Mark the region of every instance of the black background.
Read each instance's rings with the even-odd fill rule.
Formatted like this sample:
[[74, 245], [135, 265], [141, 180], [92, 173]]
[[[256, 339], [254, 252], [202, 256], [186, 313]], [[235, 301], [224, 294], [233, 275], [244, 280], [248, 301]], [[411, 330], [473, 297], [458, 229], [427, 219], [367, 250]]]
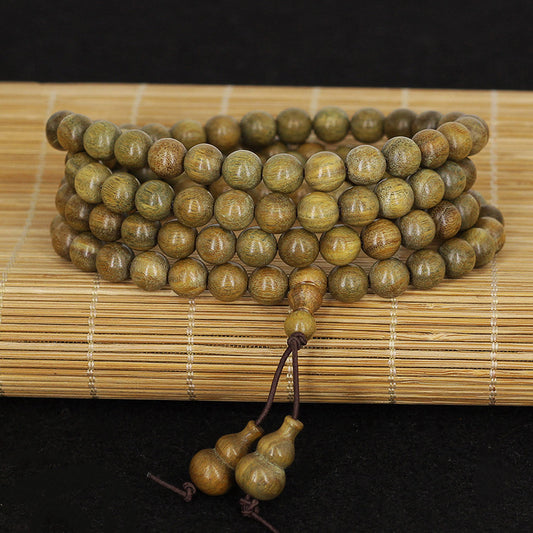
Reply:
[[[529, 28], [532, 12], [529, 2], [419, 2], [283, 3], [193, 2], [162, 2], [3, 2], [0, 12], [0, 76], [1, 80], [331, 85], [533, 89], [531, 66], [533, 47]], [[338, 532], [365, 531], [523, 531], [531, 529], [533, 416], [529, 408], [335, 405], [304, 405], [301, 414], [306, 427], [297, 441], [297, 459], [288, 471], [287, 489], [279, 499], [262, 505], [262, 513], [283, 531]], [[199, 497], [189, 504], [144, 478], [148, 469], [177, 484], [187, 479], [187, 463], [196, 450], [213, 445], [221, 434], [236, 431], [258, 412], [258, 405], [123, 401], [41, 400], [3, 398], [0, 403], [0, 531], [72, 532], [83, 531], [164, 531], [203, 532], [262, 531], [262, 527], [239, 516], [237, 489], [222, 498]], [[274, 429], [288, 409], [278, 404], [265, 429]]]

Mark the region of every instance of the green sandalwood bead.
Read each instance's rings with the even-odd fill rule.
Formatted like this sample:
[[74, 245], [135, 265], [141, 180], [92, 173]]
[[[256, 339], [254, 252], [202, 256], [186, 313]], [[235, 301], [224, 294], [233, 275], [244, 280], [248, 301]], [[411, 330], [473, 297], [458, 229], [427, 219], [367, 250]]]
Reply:
[[339, 214], [339, 208], [334, 198], [330, 195], [326, 193], [317, 191], [309, 194], [302, 198], [299, 203], [297, 209], [299, 222], [303, 227], [309, 231], [317, 233], [321, 233], [329, 230], [338, 222]]
[[445, 241], [439, 248], [439, 253], [445, 262], [446, 272], [446, 276], [453, 279], [462, 277], [473, 269], [476, 261], [476, 255], [472, 246], [466, 241], [460, 238], [453, 238]]
[[162, 220], [170, 214], [173, 200], [174, 200], [174, 191], [168, 183], [160, 180], [151, 180], [142, 184], [138, 189], [135, 196], [135, 205], [138, 212], [145, 218], [149, 220]]
[[452, 201], [452, 202], [459, 211], [462, 221], [460, 230], [463, 231], [470, 228], [475, 225], [479, 217], [480, 210], [480, 206], [473, 196], [467, 193], [463, 193]]
[[461, 216], [459, 210], [449, 201], [444, 200], [429, 210], [429, 213], [435, 223], [436, 231], [436, 238], [445, 240], [452, 238], [460, 231], [461, 223]]
[[462, 167], [455, 162], [449, 160], [441, 166], [436, 169], [435, 170], [441, 178], [445, 186], [444, 199], [447, 200], [452, 200], [458, 197], [465, 190], [466, 180], [466, 175]]
[[465, 174], [466, 178], [465, 186], [464, 190], [469, 191], [474, 184], [477, 178], [477, 171], [476, 167], [474, 163], [469, 157], [466, 158], [457, 162], [456, 162], [463, 170]]
[[319, 287], [312, 283], [308, 282], [299, 283], [296, 287], [291, 287], [287, 295], [289, 306], [291, 310], [305, 309], [313, 314], [319, 309], [323, 301], [323, 292]]
[[480, 210], [483, 206], [487, 206], [487, 202], [485, 199], [482, 194], [477, 191], [471, 189], [467, 192], [474, 197], [480, 206]]
[[288, 150], [287, 153], [290, 153], [288, 154], [292, 155], [298, 159], [302, 165], [305, 165], [307, 158], [304, 157], [301, 153], [296, 150]]
[[368, 293], [368, 277], [365, 271], [359, 265], [345, 265], [336, 267], [328, 274], [328, 289], [331, 294], [336, 300], [347, 303], [353, 303], [359, 300]]
[[285, 232], [291, 227], [296, 219], [296, 207], [291, 198], [280, 193], [270, 193], [260, 199], [256, 204], [255, 213], [255, 217], [258, 224], [264, 231], [276, 234]]
[[155, 246], [157, 241], [157, 236], [160, 225], [159, 221], [151, 221], [146, 219], [138, 213], [134, 213], [123, 220], [121, 228], [121, 236], [124, 243], [135, 250], [139, 250], [144, 251], [149, 250]]
[[356, 147], [352, 144], [339, 144], [335, 149], [335, 154], [337, 154], [344, 161], [346, 161], [347, 156], [350, 151]]
[[346, 163], [348, 179], [353, 183], [361, 185], [367, 185], [377, 183], [384, 176], [387, 164], [385, 158], [379, 149], [373, 146], [367, 145], [361, 145], [352, 149], [346, 156]]
[[302, 228], [292, 228], [280, 236], [278, 243], [278, 249], [280, 258], [288, 265], [294, 267], [306, 267], [313, 263], [317, 257], [319, 252], [319, 241], [315, 234], [308, 231]]
[[89, 232], [85, 232], [79, 234], [73, 239], [69, 249], [69, 255], [72, 262], [79, 269], [86, 272], [96, 272], [96, 255], [103, 244]]
[[413, 210], [397, 220], [397, 224], [401, 234], [402, 244], [405, 248], [416, 250], [424, 248], [428, 246], [435, 237], [436, 231], [436, 227], [434, 222], [430, 215], [424, 211], [420, 210]]
[[123, 217], [121, 214], [115, 213], [110, 210], [103, 204], [99, 204], [94, 207], [89, 216], [89, 224], [90, 230], [96, 238], [103, 241], [110, 242], [120, 239], [121, 235], [121, 228]]
[[406, 180], [413, 190], [414, 200], [414, 207], [420, 209], [428, 209], [433, 207], [439, 203], [444, 198], [445, 186], [439, 174], [433, 170], [427, 169], [420, 169]]
[[417, 144], [410, 138], [402, 136], [398, 136], [390, 139], [383, 145], [382, 152], [386, 160], [387, 168], [387, 172], [394, 177], [404, 178], [412, 174], [417, 171], [421, 163], [422, 154]]
[[235, 253], [236, 238], [232, 231], [225, 229], [218, 225], [214, 225], [203, 228], [199, 233], [196, 240], [196, 248], [199, 255], [203, 261], [213, 264], [222, 264], [231, 260]]
[[316, 113], [313, 122], [313, 128], [318, 138], [323, 141], [329, 143], [335, 143], [340, 141], [346, 137], [350, 127], [350, 122], [348, 116], [345, 111], [338, 107], [334, 106], [329, 106], [323, 108]]
[[68, 225], [64, 218], [57, 214], [50, 227], [51, 240], [54, 251], [61, 257], [70, 260], [69, 250], [73, 240], [80, 233]]
[[295, 268], [291, 273], [289, 277], [289, 286], [291, 290], [302, 284], [310, 284], [318, 288], [323, 296], [327, 290], [327, 277], [322, 268], [315, 264], [302, 268]]
[[453, 161], [458, 161], [470, 155], [472, 148], [472, 138], [468, 129], [466, 126], [458, 122], [449, 122], [441, 125], [437, 130], [445, 136], [449, 145], [449, 159]]
[[101, 191], [103, 183], [105, 182], [112, 173], [110, 169], [101, 163], [95, 162], [83, 166], [76, 174], [74, 184], [77, 193], [85, 202], [96, 204], [102, 201]]
[[464, 115], [457, 118], [456, 122], [461, 124], [468, 129], [472, 140], [472, 147], [468, 155], [474, 155], [481, 151], [486, 145], [489, 139], [489, 129], [485, 121], [479, 117], [474, 115]]
[[446, 137], [441, 133], [433, 129], [424, 129], [415, 133], [412, 140], [416, 143], [420, 150], [421, 154], [421, 166], [424, 167], [433, 169], [438, 167], [445, 163], [449, 154], [449, 146]]
[[388, 178], [379, 182], [376, 186], [374, 190], [379, 202], [380, 208], [380, 216], [393, 219], [403, 216], [411, 210], [414, 202], [414, 194], [410, 185], [403, 180], [398, 178]]
[[187, 257], [195, 251], [195, 246], [197, 230], [183, 225], [177, 221], [170, 221], [162, 225], [157, 237], [160, 249], [168, 256], [173, 258], [180, 259]]
[[410, 282], [410, 274], [408, 269], [403, 262], [395, 258], [391, 258], [380, 261], [377, 261], [371, 268], [369, 274], [370, 285], [374, 292], [381, 297], [386, 298], [395, 298], [402, 294], [407, 288]]
[[105, 280], [112, 282], [120, 282], [129, 279], [130, 265], [135, 256], [133, 252], [129, 247], [122, 243], [112, 242], [104, 245], [98, 252], [96, 258], [96, 268], [99, 275]]
[[[183, 173], [184, 167], [184, 159], [186, 152], [186, 148], [181, 142], [171, 138], [163, 138], [153, 143], [148, 152], [147, 158], [150, 169], [160, 178], [167, 179], [176, 177]], [[219, 174], [215, 177], [220, 177]]]
[[138, 179], [132, 175], [124, 172], [115, 173], [108, 177], [102, 185], [101, 194], [102, 201], [107, 208], [116, 213], [127, 214], [131, 212], [135, 206], [135, 197], [140, 184]]
[[176, 194], [173, 205], [173, 212], [179, 222], [184, 225], [193, 228], [202, 226], [208, 223], [211, 219], [213, 215], [214, 203], [214, 199], [210, 192], [202, 187], [195, 186], [184, 189]]
[[204, 127], [201, 123], [195, 120], [186, 119], [178, 122], [173, 125], [170, 131], [172, 137], [182, 143], [187, 150], [198, 144], [205, 143], [207, 139]]
[[400, 108], [393, 111], [385, 118], [384, 125], [384, 132], [387, 138], [391, 139], [391, 138], [400, 136], [409, 137], [411, 134], [411, 127], [416, 117], [416, 113], [411, 110], [403, 108]]
[[153, 251], [147, 251], [139, 254], [132, 260], [130, 267], [130, 275], [133, 282], [140, 288], [147, 291], [155, 291], [164, 287], [167, 283], [167, 279], [169, 268], [168, 260], [163, 254]]
[[94, 159], [84, 152], [79, 152], [71, 156], [65, 164], [65, 177], [67, 181], [70, 185], [74, 186], [75, 181], [75, 177], [78, 171], [84, 166], [90, 163], [96, 162]]
[[170, 130], [165, 126], [159, 123], [150, 123], [143, 126], [141, 130], [146, 132], [151, 138], [154, 143], [160, 139], [167, 138], [171, 137]]
[[491, 217], [497, 220], [504, 225], [504, 218], [502, 212], [498, 208], [490, 204], [480, 205], [480, 217]]
[[278, 267], [270, 265], [262, 267], [256, 269], [250, 276], [248, 285], [248, 289], [251, 296], [255, 301], [263, 305], [275, 305], [280, 303], [284, 298], [288, 288], [288, 282], [287, 275]]
[[288, 108], [279, 113], [276, 119], [277, 131], [279, 137], [282, 142], [292, 144], [303, 144], [310, 135], [312, 127], [312, 122], [308, 113], [301, 109], [297, 108]]
[[384, 125], [385, 117], [382, 112], [374, 108], [364, 108], [355, 112], [351, 120], [350, 125], [351, 131], [355, 139], [364, 143], [374, 143], [378, 141], [382, 138], [384, 131]]
[[440, 119], [438, 123], [438, 127], [445, 123], [450, 122], [457, 120], [457, 118], [464, 115], [464, 113], [460, 111], [452, 111], [443, 115]]
[[411, 124], [411, 136], [413, 136], [420, 131], [428, 129], [436, 130], [439, 125], [439, 122], [443, 115], [440, 112], [432, 110], [427, 110], [417, 115]]
[[259, 228], [250, 228], [240, 233], [237, 239], [236, 246], [237, 255], [244, 264], [255, 267], [265, 266], [272, 262], [277, 252], [277, 244], [276, 239], [272, 233], [268, 233]]
[[121, 134], [121, 130], [114, 124], [108, 121], [103, 120], [99, 120], [92, 123], [85, 131], [83, 137], [83, 143], [85, 152], [95, 159], [102, 160], [108, 160], [114, 158], [114, 146], [116, 141]]
[[364, 226], [370, 223], [378, 216], [379, 210], [379, 201], [376, 195], [366, 187], [362, 186], [355, 186], [343, 192], [339, 199], [340, 217], [343, 223], [355, 226]]
[[386, 259], [391, 257], [399, 250], [401, 243], [401, 233], [397, 226], [391, 221], [387, 219], [378, 219], [363, 228], [360, 236], [362, 249], [368, 256], [377, 259]]
[[254, 202], [251, 196], [245, 192], [240, 190], [230, 190], [221, 194], [216, 200], [214, 206], [214, 215], [218, 223], [225, 229], [238, 231], [244, 229], [251, 223], [254, 218]]
[[288, 149], [286, 145], [280, 141], [277, 141], [261, 149], [258, 153], [263, 163], [273, 156], [282, 153], [286, 153]]
[[186, 258], [176, 261], [171, 267], [168, 274], [168, 282], [172, 290], [180, 296], [191, 298], [199, 295], [207, 288], [207, 280], [208, 274], [207, 269], [201, 261], [193, 258]]
[[361, 242], [358, 233], [347, 226], [336, 226], [322, 234], [320, 240], [320, 252], [323, 258], [329, 263], [335, 265], [346, 265], [355, 260], [361, 249]]
[[222, 164], [223, 160], [223, 156], [219, 149], [214, 146], [205, 143], [193, 146], [187, 153], [184, 160], [184, 168], [189, 178], [198, 183], [203, 185], [207, 185], [214, 182], [220, 177]]
[[262, 175], [264, 183], [272, 192], [276, 192], [288, 194], [293, 192], [303, 183], [303, 167], [300, 161], [295, 157], [289, 154], [281, 153], [272, 156], [267, 160], [263, 166]]
[[57, 150], [65, 150], [60, 144], [57, 137], [57, 132], [60, 122], [67, 116], [72, 114], [72, 112], [67, 110], [62, 110], [54, 113], [49, 117], [46, 123], [45, 130], [47, 140], [52, 147]]
[[497, 243], [496, 242], [488, 231], [482, 228], [474, 227], [461, 234], [461, 238], [468, 242], [474, 250], [476, 257], [475, 268], [481, 267], [492, 261], [496, 252]]
[[55, 203], [56, 209], [61, 216], [64, 216], [65, 212], [65, 206], [70, 197], [77, 193], [75, 190], [69, 183], [65, 182], [59, 187], [56, 193], [55, 199]]
[[213, 145], [223, 152], [228, 152], [234, 149], [239, 145], [241, 134], [239, 123], [236, 119], [228, 115], [218, 115], [209, 119], [205, 125], [205, 129], [208, 143]]
[[114, 155], [118, 163], [124, 167], [131, 169], [139, 169], [145, 167], [147, 163], [148, 152], [152, 144], [150, 136], [144, 131], [137, 129], [130, 129], [132, 130], [123, 131], [116, 141], [114, 147]]
[[208, 276], [208, 281], [207, 288], [215, 298], [221, 301], [228, 302], [236, 300], [242, 296], [246, 292], [248, 283], [248, 275], [242, 266], [236, 263], [229, 262], [224, 264], [214, 266]]
[[83, 151], [83, 137], [86, 130], [90, 125], [92, 121], [86, 116], [79, 114], [71, 114], [64, 117], [59, 124], [56, 133], [58, 142], [63, 149], [69, 152], [75, 153]]
[[73, 194], [68, 200], [65, 205], [64, 214], [65, 219], [69, 226], [76, 230], [81, 232], [89, 230], [89, 220], [90, 214], [95, 205], [86, 202], [76, 194]]
[[306, 160], [314, 154], [325, 150], [326, 148], [324, 144], [317, 142], [306, 142], [299, 146], [297, 150]]
[[245, 190], [250, 190], [257, 186], [261, 180], [262, 170], [262, 164], [260, 158], [253, 152], [246, 150], [238, 150], [228, 155], [224, 161], [222, 167], [222, 174], [227, 184], [234, 189]]
[[476, 222], [475, 226], [486, 230], [490, 234], [494, 240], [496, 244], [496, 253], [500, 251], [504, 244], [506, 239], [504, 227], [497, 219], [490, 217], [480, 217]]
[[314, 190], [326, 192], [334, 191], [343, 184], [346, 177], [346, 169], [343, 159], [334, 153], [325, 151], [316, 153], [309, 158], [305, 164], [305, 179], [308, 185]]
[[406, 265], [410, 272], [410, 277], [411, 283], [415, 288], [425, 290], [430, 289], [436, 286], [444, 279], [446, 270], [445, 262], [439, 253], [433, 250], [427, 249], [423, 249], [413, 252], [406, 261]]
[[285, 321], [284, 326], [285, 332], [288, 337], [294, 333], [299, 332], [303, 334], [307, 340], [311, 339], [316, 330], [316, 323], [312, 314], [307, 309], [299, 309], [290, 312]]
[[267, 146], [273, 143], [276, 135], [276, 121], [272, 115], [263, 111], [253, 111], [246, 114], [241, 120], [240, 125], [244, 144], [254, 148], [259, 148]]

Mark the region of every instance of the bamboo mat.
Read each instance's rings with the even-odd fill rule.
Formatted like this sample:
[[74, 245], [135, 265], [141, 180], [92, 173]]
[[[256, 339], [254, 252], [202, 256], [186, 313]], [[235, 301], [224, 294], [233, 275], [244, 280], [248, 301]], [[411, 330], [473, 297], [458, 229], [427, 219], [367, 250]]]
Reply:
[[[167, 289], [151, 295], [129, 284], [112, 284], [80, 271], [55, 255], [50, 246], [49, 224], [54, 214], [54, 195], [62, 175], [63, 157], [44, 142], [43, 123], [54, 110], [67, 109], [120, 123], [160, 122], [169, 125], [182, 118], [204, 120], [220, 112], [238, 117], [255, 108], [275, 113], [288, 106], [299, 106], [312, 112], [331, 103], [345, 108], [349, 114], [360, 107], [374, 106], [386, 113], [399, 106], [408, 106], [419, 112], [430, 108], [445, 112], [458, 109], [483, 116], [490, 125], [492, 137], [486, 149], [475, 157], [479, 178], [475, 188], [501, 208], [506, 218], [507, 244], [492, 264], [459, 280], [448, 280], [429, 292], [410, 290], [392, 302], [370, 294], [357, 304], [347, 305], [327, 299], [317, 314], [318, 333], [301, 353], [301, 392], [303, 401], [490, 404], [533, 404], [533, 249], [531, 212], [533, 205], [533, 93], [441, 90], [202, 86], [110, 85], [97, 84], [67, 85], [0, 83], [0, 273], [0, 396], [35, 396], [263, 401], [285, 341], [283, 326], [288, 304], [262, 308], [247, 297], [230, 304], [219, 303], [206, 293], [188, 302]], [[278, 399], [287, 400], [293, 388], [290, 371], [281, 378]], [[370, 261], [362, 258], [358, 264], [369, 267]]]

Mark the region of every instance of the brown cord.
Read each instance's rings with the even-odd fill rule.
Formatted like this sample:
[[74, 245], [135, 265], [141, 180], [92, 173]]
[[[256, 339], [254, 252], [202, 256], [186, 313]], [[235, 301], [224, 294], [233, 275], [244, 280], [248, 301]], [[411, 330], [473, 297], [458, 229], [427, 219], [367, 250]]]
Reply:
[[196, 492], [196, 488], [192, 482], [183, 482], [183, 490], [179, 488], [164, 481], [158, 477], [153, 475], [148, 471], [147, 477], [162, 486], [178, 494], [182, 497], [185, 502], [189, 503], [192, 499]]
[[253, 498], [247, 494], [246, 496], [240, 499], [241, 511], [242, 515], [246, 517], [252, 518], [264, 525], [267, 529], [273, 533], [279, 533], [279, 531], [266, 520], [260, 516], [259, 511], [259, 501]]

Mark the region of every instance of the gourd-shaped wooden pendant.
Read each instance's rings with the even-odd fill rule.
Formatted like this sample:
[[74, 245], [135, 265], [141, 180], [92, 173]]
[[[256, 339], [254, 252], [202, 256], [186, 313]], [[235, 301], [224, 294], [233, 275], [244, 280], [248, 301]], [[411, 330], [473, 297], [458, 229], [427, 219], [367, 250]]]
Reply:
[[299, 432], [303, 429], [303, 423], [290, 416], [286, 416], [282, 425], [278, 430], [262, 437], [257, 446], [257, 450], [247, 455], [238, 462], [235, 471], [235, 478], [240, 488], [255, 499], [260, 500], [270, 500], [276, 498], [283, 490], [285, 486], [285, 469], [293, 463], [295, 454], [294, 441]]
[[239, 460], [245, 456], [254, 442], [263, 435], [263, 430], [253, 421], [249, 421], [245, 428], [237, 433], [224, 435], [218, 439], [214, 448], [204, 449], [196, 453], [191, 460], [189, 468], [190, 478], [199, 490], [209, 495], [223, 495], [235, 484], [234, 470]]

